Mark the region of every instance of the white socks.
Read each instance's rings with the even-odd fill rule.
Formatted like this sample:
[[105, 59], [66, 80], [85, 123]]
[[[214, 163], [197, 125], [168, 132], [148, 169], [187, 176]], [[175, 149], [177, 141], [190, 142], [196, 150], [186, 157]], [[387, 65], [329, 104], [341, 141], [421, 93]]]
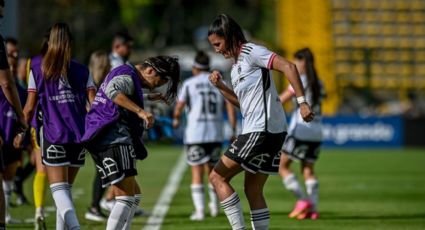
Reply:
[[141, 200], [141, 194], [135, 194], [134, 197], [134, 201], [131, 209], [130, 214], [127, 220], [124, 225], [123, 229], [128, 230], [129, 230], [131, 226], [131, 222], [134, 216], [134, 215], [138, 208]]
[[205, 205], [204, 204], [205, 202], [204, 187], [202, 184], [192, 184], [191, 187], [191, 194], [193, 203], [195, 208], [195, 212], [204, 214], [204, 209]]
[[216, 192], [212, 184], [208, 184], [208, 188], [209, 194], [210, 204], [212, 204], [216, 206], [218, 205], [218, 200]]
[[313, 211], [317, 211], [316, 209], [317, 207], [318, 199], [319, 183], [317, 179], [309, 179], [305, 181], [306, 189], [307, 193], [312, 204], [312, 206], [311, 210]]
[[114, 206], [110, 213], [107, 223], [107, 225], [106, 230], [112, 230], [123, 229], [123, 228], [128, 219], [129, 220], [133, 204], [135, 201], [135, 197], [133, 196], [116, 196], [115, 199], [116, 201]]
[[306, 196], [301, 187], [294, 173], [292, 173], [283, 178], [283, 183], [287, 190], [291, 191], [296, 197], [298, 200], [302, 199], [306, 199]]
[[11, 198], [13, 188], [14, 184], [13, 181], [9, 180], [3, 180], [3, 183], [2, 183], [5, 199], [5, 210], [7, 215], [9, 215], [9, 206]]
[[251, 215], [251, 221], [252, 229], [255, 230], [268, 230], [269, 228], [270, 216], [268, 207], [263, 209], [252, 210], [250, 211]]
[[243, 230], [245, 229], [245, 225], [240, 200], [236, 192], [234, 192], [234, 193], [221, 202], [221, 205], [224, 210], [225, 213], [233, 230]]
[[[64, 182], [56, 183], [50, 185], [51, 190], [52, 194], [57, 210], [57, 223], [56, 230], [62, 230], [66, 226], [68, 230], [75, 230], [80, 229], [80, 227], [75, 211], [72, 201], [70, 191], [70, 187], [68, 183]], [[61, 220], [64, 220], [65, 224], [61, 226]]]

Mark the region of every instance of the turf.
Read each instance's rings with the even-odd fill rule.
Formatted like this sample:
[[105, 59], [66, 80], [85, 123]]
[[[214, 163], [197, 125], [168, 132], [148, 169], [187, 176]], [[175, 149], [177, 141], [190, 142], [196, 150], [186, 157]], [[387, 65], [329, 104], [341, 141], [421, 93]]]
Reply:
[[[267, 183], [265, 192], [271, 214], [271, 220], [270, 229], [402, 229], [425, 229], [425, 151], [421, 149], [324, 149], [316, 167], [320, 182], [320, 202], [319, 206], [321, 218], [315, 221], [299, 221], [288, 219], [287, 215], [295, 201], [291, 194], [283, 189], [281, 179], [277, 176], [270, 177]], [[142, 207], [151, 211], [181, 151], [181, 147], [149, 144], [150, 155], [147, 160], [139, 163], [139, 173], [138, 180], [142, 187], [143, 193]], [[192, 205], [190, 195], [190, 171], [187, 171], [173, 201], [161, 229], [165, 230], [190, 229], [230, 229], [226, 217], [222, 214], [215, 218], [208, 217], [202, 222], [191, 222], [188, 217], [192, 211]], [[95, 168], [89, 156], [86, 166], [81, 169], [74, 187], [74, 197], [80, 222], [83, 229], [105, 229], [105, 225], [84, 220], [84, 213], [90, 201], [91, 185]], [[247, 225], [249, 225], [249, 208], [242, 191], [243, 177], [238, 175], [232, 182], [241, 198]], [[27, 219], [33, 217], [33, 208], [29, 206], [22, 206], [12, 209], [13, 216], [22, 219]], [[132, 229], [141, 229], [146, 221], [145, 216], [134, 219]], [[29, 229], [34, 228], [32, 224], [8, 225], [12, 229]], [[49, 229], [54, 229], [54, 213], [51, 212], [47, 219]], [[26, 183], [26, 190], [28, 198], [32, 198], [32, 190], [31, 183]], [[49, 192], [47, 205], [52, 206]], [[292, 169], [298, 169], [299, 164], [294, 164]]]

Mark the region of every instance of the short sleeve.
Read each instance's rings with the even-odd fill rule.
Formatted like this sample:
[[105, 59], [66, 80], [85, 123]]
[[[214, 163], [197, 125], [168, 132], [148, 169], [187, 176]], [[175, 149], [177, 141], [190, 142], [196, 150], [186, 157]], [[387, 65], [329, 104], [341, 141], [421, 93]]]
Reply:
[[275, 53], [270, 51], [266, 48], [262, 46], [257, 46], [255, 45], [250, 53], [251, 62], [261, 68], [265, 68], [270, 69], [273, 67], [273, 61], [276, 56], [276, 54]]
[[185, 83], [187, 82], [184, 82], [178, 94], [178, 102], [186, 102], [186, 98], [188, 97], [188, 84]]
[[89, 74], [88, 80], [86, 85], [86, 89], [89, 90], [96, 89], [96, 86], [95, 86], [93, 78], [91, 74]]
[[113, 99], [120, 93], [122, 93], [126, 95], [132, 95], [134, 92], [134, 84], [132, 79], [131, 76], [127, 75], [122, 75], [114, 78], [108, 83], [105, 89], [105, 93], [106, 95], [109, 99]]
[[4, 70], [8, 70], [9, 68], [8, 62], [7, 59], [6, 51], [4, 41], [2, 36], [0, 36], [0, 69]]
[[30, 69], [28, 83], [28, 87], [27, 91], [32, 92], [36, 92], [37, 90], [35, 81], [33, 73], [32, 69], [31, 71]]

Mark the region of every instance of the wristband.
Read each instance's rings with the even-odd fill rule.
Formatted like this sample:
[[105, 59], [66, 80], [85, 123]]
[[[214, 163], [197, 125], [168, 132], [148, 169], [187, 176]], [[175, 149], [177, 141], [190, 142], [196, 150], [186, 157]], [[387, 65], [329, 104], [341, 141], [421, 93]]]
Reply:
[[307, 102], [305, 96], [299, 96], [301, 97], [297, 97], [297, 103], [299, 104], [306, 103]]

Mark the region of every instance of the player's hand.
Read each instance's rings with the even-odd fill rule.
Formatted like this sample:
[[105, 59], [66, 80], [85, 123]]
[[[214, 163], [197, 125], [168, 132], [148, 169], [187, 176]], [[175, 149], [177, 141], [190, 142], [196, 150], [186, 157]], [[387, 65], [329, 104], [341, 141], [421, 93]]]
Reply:
[[20, 149], [22, 147], [22, 143], [24, 139], [25, 135], [25, 132], [21, 132], [17, 134], [14, 139], [13, 144], [16, 149]]
[[141, 110], [137, 112], [138, 117], [144, 120], [145, 124], [145, 128], [148, 129], [152, 127], [153, 127], [154, 122], [154, 118], [153, 114], [150, 113], [143, 110]]
[[22, 116], [18, 118], [18, 126], [19, 124], [18, 132], [26, 132], [28, 128], [29, 128], [27, 123], [24, 118], [24, 116]]
[[300, 113], [304, 121], [309, 122], [313, 120], [315, 115], [312, 111], [308, 103], [305, 102], [300, 104]]
[[220, 72], [215, 70], [216, 71], [214, 71], [209, 75], [209, 79], [212, 84], [218, 88], [221, 88], [224, 84], [222, 78], [223, 80], [222, 74], [221, 76]]
[[168, 106], [170, 103], [165, 96], [161, 93], [150, 93], [152, 94], [148, 94], [148, 100], [153, 101], [161, 101], [167, 104]]
[[175, 118], [174, 118], [172, 122], [172, 125], [174, 129], [178, 128], [180, 124], [180, 123], [179, 119]]

